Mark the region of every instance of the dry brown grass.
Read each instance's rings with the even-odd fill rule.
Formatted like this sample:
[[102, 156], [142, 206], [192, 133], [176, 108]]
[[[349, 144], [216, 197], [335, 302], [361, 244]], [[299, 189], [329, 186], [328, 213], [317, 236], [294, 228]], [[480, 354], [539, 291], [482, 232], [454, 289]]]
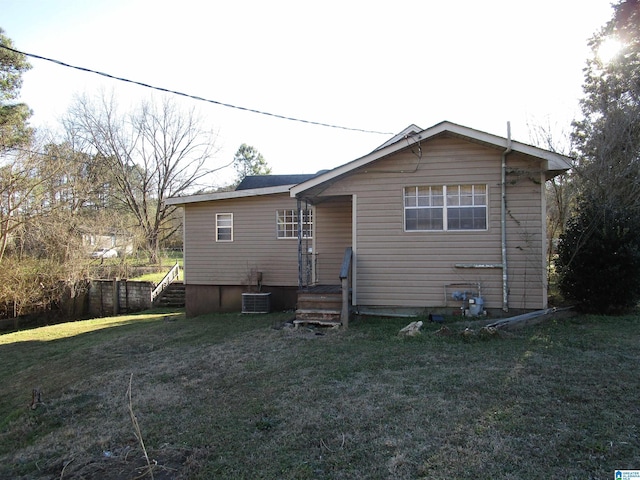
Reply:
[[[74, 479], [169, 478], [209, 479], [214, 478], [278, 479], [611, 478], [615, 468], [636, 468], [640, 448], [637, 368], [640, 362], [637, 346], [640, 323], [636, 317], [578, 317], [544, 324], [486, 340], [475, 337], [466, 343], [458, 333], [465, 324], [448, 324], [454, 335], [436, 336], [439, 325], [426, 324], [422, 336], [400, 339], [397, 334], [407, 321], [371, 318], [355, 321], [348, 331], [272, 329], [291, 316], [286, 313], [267, 316], [224, 315], [186, 319], [182, 316], [162, 315], [111, 321], [111, 327], [94, 332], [93, 327], [69, 337], [44, 330], [27, 342], [0, 336], [0, 352], [8, 367], [0, 375], [4, 386], [1, 392], [0, 478]], [[28, 409], [32, 387], [40, 386], [44, 403], [35, 410]], [[139, 430], [132, 423], [130, 410], [134, 410]]]

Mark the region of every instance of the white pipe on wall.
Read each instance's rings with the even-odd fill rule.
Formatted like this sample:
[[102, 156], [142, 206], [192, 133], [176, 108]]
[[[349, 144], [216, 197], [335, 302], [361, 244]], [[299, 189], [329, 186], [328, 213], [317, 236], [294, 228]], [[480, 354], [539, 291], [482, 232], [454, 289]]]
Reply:
[[510, 122], [507, 122], [507, 149], [502, 153], [501, 160], [501, 243], [503, 296], [503, 311], [508, 312], [509, 307], [508, 300], [508, 284], [507, 251], [506, 220], [506, 157], [512, 150]]

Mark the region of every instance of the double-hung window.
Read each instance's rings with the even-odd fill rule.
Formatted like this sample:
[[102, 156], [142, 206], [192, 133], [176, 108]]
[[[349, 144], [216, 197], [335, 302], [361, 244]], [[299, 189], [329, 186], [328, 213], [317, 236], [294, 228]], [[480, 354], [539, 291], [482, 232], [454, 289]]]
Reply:
[[468, 184], [470, 185], [420, 186], [404, 187], [404, 224], [405, 231], [444, 231], [487, 230], [487, 185]]
[[[278, 210], [276, 213], [276, 221], [277, 239], [298, 238], [298, 231], [299, 219], [298, 210], [294, 209], [288, 209], [284, 210]], [[302, 223], [301, 225], [303, 238], [313, 238], [313, 218], [312, 209], [302, 210]]]
[[443, 230], [443, 210], [444, 200], [443, 187], [439, 186], [413, 186], [404, 188], [405, 221], [405, 230], [410, 231], [435, 230]]
[[487, 227], [487, 196], [486, 185], [456, 185], [446, 187], [447, 225], [447, 230], [485, 230]]
[[233, 242], [233, 213], [217, 213], [216, 216], [216, 242]]

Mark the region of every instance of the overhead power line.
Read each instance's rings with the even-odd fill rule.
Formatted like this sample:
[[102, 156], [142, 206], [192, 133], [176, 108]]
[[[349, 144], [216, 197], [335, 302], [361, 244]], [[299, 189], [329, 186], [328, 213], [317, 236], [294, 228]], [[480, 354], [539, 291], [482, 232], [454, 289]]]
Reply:
[[281, 119], [336, 129], [382, 135], [393, 135], [393, 133], [370, 130], [348, 127], [291, 117], [241, 106], [234, 105], [166, 88], [151, 85], [143, 82], [132, 80], [87, 68], [73, 65], [54, 59], [38, 55], [17, 50], [8, 46], [0, 44], [0, 47], [15, 53], [21, 54], [29, 57], [50, 62], [65, 67], [99, 75], [111, 79], [138, 85], [147, 88], [192, 99], [252, 113], [268, 116]]

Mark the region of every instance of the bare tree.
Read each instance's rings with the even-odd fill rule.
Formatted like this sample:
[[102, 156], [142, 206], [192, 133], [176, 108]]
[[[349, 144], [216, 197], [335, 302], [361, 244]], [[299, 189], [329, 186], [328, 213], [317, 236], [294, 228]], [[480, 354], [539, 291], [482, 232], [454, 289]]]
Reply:
[[[575, 193], [574, 171], [557, 176], [547, 181], [545, 187], [547, 222], [547, 265], [553, 265], [553, 258], [556, 252], [555, 246], [575, 206]], [[570, 133], [564, 130], [553, 126], [547, 120], [546, 124], [540, 123], [529, 123], [529, 134], [533, 144], [550, 151], [570, 157], [571, 145]]]
[[45, 193], [52, 178], [57, 177], [63, 168], [63, 160], [56, 158], [52, 158], [37, 152], [38, 146], [32, 143], [32, 150], [22, 149], [7, 150], [1, 158], [0, 169], [0, 261], [1, 263], [9, 246], [17, 248], [24, 243], [24, 234], [28, 225], [36, 222], [46, 214], [50, 213], [53, 207], [49, 199]]
[[181, 111], [174, 102], [167, 98], [158, 103], [153, 101], [143, 102], [129, 114], [120, 115], [113, 97], [103, 95], [95, 101], [82, 96], [77, 98], [64, 121], [68, 134], [76, 140], [81, 148], [96, 154], [96, 160], [104, 163], [109, 168], [114, 180], [114, 195], [118, 202], [129, 210], [143, 233], [152, 263], [157, 263], [160, 244], [177, 228], [170, 220], [176, 207], [164, 204], [166, 198], [187, 193], [197, 188], [203, 180], [216, 170], [208, 167], [216, 151], [213, 132], [203, 129], [201, 120], [192, 109], [188, 111]]

